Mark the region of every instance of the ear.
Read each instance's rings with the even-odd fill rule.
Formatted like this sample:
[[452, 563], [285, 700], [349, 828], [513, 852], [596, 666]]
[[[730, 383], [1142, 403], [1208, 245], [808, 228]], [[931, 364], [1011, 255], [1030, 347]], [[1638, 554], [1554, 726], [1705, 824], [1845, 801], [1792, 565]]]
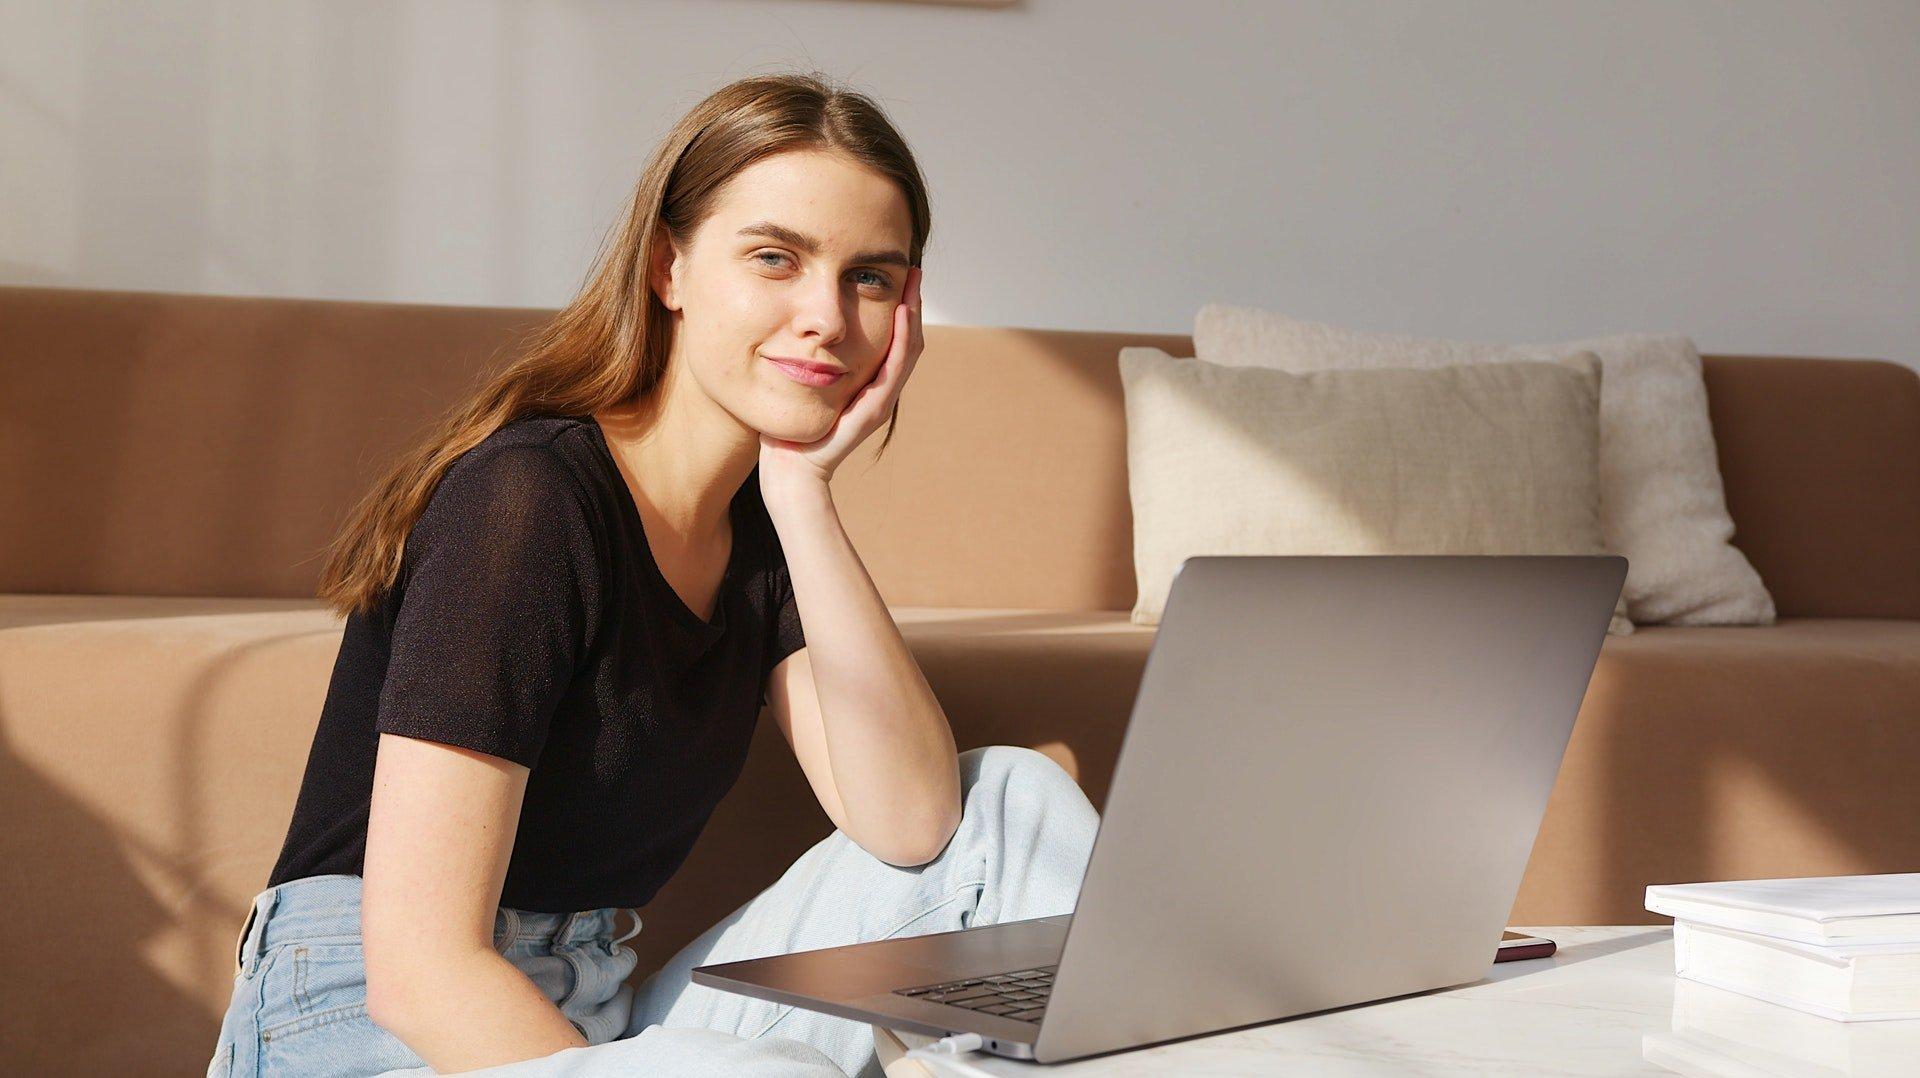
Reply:
[[668, 310], [679, 311], [681, 306], [677, 297], [677, 279], [683, 260], [666, 231], [662, 229], [656, 235], [652, 248], [651, 264], [648, 277], [649, 285]]

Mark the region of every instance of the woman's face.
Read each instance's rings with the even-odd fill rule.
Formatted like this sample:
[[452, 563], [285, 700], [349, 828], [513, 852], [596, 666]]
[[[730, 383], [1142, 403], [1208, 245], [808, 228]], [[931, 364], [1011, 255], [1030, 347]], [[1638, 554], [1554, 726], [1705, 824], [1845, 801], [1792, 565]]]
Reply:
[[[793, 151], [762, 159], [735, 176], [721, 191], [718, 209], [697, 229], [687, 249], [674, 252], [666, 281], [655, 280], [663, 303], [678, 314], [672, 357], [711, 399], [746, 426], [775, 438], [804, 443], [824, 438], [845, 406], [878, 371], [891, 342], [894, 309], [903, 299], [911, 234], [910, 210], [903, 194], [891, 180], [845, 157], [817, 151]], [[799, 360], [845, 372], [819, 385], [796, 378], [772, 358]]]

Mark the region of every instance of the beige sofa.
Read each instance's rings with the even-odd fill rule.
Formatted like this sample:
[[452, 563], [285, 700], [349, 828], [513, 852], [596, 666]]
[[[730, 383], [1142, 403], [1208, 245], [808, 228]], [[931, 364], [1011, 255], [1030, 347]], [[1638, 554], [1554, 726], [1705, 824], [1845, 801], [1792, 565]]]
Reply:
[[[234, 937], [283, 837], [342, 626], [310, 598], [323, 547], [376, 468], [546, 311], [0, 288], [0, 803], [5, 907], [16, 925], [0, 994], [0, 1069], [8, 1073], [189, 1073], [204, 1061], [230, 988]], [[1512, 915], [1521, 924], [1647, 922], [1640, 894], [1647, 882], [1920, 869], [1920, 375], [1888, 362], [1708, 356], [1707, 379], [1736, 538], [1775, 596], [1782, 620], [1772, 628], [1648, 628], [1607, 640]], [[1017, 742], [1053, 754], [1101, 805], [1153, 630], [1127, 622], [1134, 595], [1117, 348], [1138, 343], [1190, 355], [1185, 336], [932, 326], [890, 450], [874, 465], [869, 444], [835, 479], [843, 519], [952, 721], [960, 747]], [[763, 722], [741, 781], [636, 938], [643, 973], [759, 889], [830, 828], [773, 724]]]

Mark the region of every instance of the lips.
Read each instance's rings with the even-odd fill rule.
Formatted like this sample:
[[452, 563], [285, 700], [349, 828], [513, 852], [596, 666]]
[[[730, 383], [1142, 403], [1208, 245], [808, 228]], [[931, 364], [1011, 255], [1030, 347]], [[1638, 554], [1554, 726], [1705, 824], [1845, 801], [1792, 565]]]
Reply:
[[802, 367], [823, 373], [833, 374], [844, 373], [844, 368], [829, 364], [789, 357], [766, 356], [771, 361]]
[[823, 386], [833, 384], [846, 372], [842, 370], [826, 365], [801, 360], [762, 356], [795, 381], [812, 386]]

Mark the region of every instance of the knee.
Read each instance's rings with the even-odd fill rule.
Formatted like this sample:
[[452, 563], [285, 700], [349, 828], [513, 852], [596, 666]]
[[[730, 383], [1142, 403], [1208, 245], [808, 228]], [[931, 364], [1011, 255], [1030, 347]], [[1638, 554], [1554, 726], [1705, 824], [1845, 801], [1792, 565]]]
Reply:
[[1037, 750], [1022, 746], [999, 744], [973, 748], [959, 754], [962, 788], [968, 800], [977, 787], [1036, 796], [1043, 800], [1059, 796], [1070, 796], [1084, 800], [1084, 794], [1072, 776], [1051, 757]]
[[1048, 755], [1029, 748], [1009, 745], [990, 745], [960, 753], [964, 805], [960, 831], [1030, 861], [1084, 867], [1098, 828], [1099, 814], [1071, 775]]

